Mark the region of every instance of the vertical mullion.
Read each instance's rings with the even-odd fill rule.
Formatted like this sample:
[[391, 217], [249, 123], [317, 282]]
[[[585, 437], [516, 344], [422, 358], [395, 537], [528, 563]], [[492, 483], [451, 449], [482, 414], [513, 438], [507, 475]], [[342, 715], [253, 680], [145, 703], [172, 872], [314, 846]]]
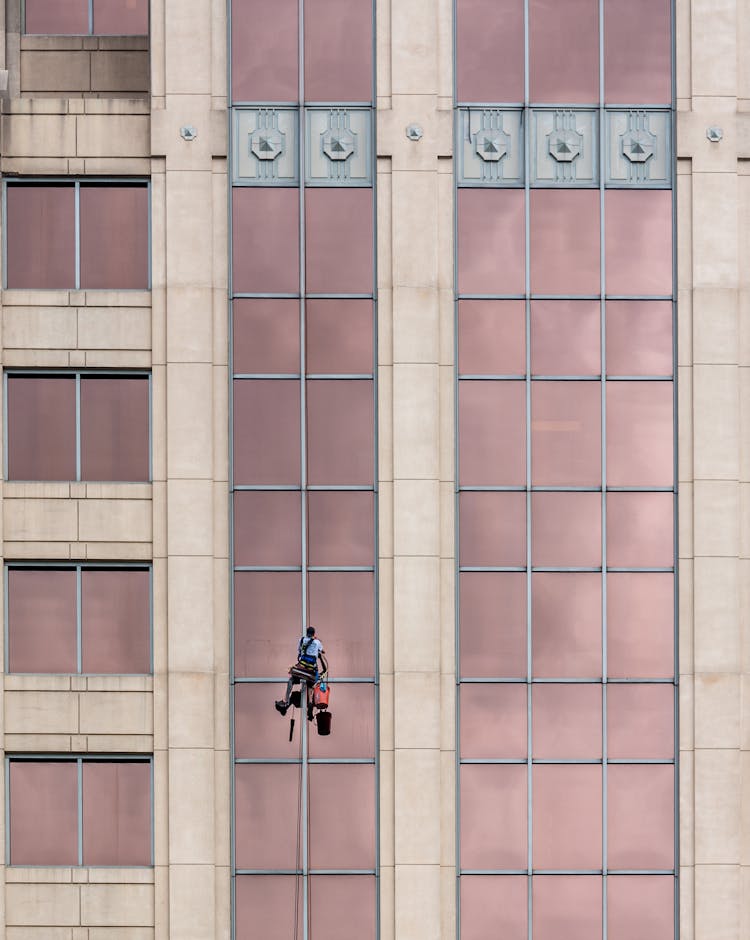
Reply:
[[76, 424], [75, 428], [76, 440], [76, 481], [81, 481], [81, 467], [82, 463], [81, 456], [81, 373], [75, 373], [76, 391], [76, 419], [75, 417]]
[[79, 563], [76, 567], [76, 622], [77, 670], [78, 674], [82, 674], [82, 577], [82, 567]]
[[89, 24], [89, 34], [92, 35], [94, 34], [94, 0], [88, 0]]
[[78, 831], [78, 865], [83, 866], [83, 768], [83, 762], [80, 756], [77, 760], [77, 785]]
[[81, 231], [80, 220], [80, 181], [75, 181], [75, 289], [80, 290], [80, 270], [81, 266], [80, 235]]

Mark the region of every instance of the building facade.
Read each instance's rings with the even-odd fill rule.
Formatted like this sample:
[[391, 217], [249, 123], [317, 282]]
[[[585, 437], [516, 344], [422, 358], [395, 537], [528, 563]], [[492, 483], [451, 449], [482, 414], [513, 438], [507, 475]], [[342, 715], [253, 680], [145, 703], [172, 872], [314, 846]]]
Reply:
[[[2, 472], [4, 837], [2, 919], [8, 940], [287, 940], [501, 936], [505, 940], [739, 940], [750, 932], [749, 498], [747, 277], [750, 137], [749, 3], [739, 0], [4, 0], [1, 72], [3, 468]], [[273, 710], [305, 624], [315, 624], [330, 659], [332, 735], [324, 736], [297, 711], [294, 730]]]

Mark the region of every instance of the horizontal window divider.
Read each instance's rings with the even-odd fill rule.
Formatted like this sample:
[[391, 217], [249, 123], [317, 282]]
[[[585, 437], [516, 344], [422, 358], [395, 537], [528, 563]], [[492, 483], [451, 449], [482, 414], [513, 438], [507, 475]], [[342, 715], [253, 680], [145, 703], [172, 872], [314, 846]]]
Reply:
[[115, 678], [119, 679], [126, 678], [153, 678], [153, 672], [137, 673], [123, 673], [125, 672], [107, 673], [67, 672], [68, 673], [52, 672], [22, 672], [6, 670], [5, 675], [11, 677], [27, 677], [32, 676], [46, 679], [51, 678], [83, 678], [100, 679]]
[[492, 294], [470, 293], [464, 294], [459, 292], [454, 298], [459, 301], [464, 300], [515, 300], [522, 301], [526, 299], [526, 294]]
[[37, 569], [68, 570], [78, 568], [100, 570], [120, 569], [150, 571], [152, 566], [151, 561], [137, 562], [122, 561], [114, 560], [110, 561], [102, 560], [91, 561], [65, 560], [15, 560], [5, 558], [5, 564], [6, 568], [28, 568]]
[[331, 485], [323, 484], [309, 484], [306, 488], [306, 492], [374, 492], [374, 485], [362, 484], [355, 484], [341, 485], [335, 484]]
[[539, 374], [531, 373], [531, 382], [592, 382], [597, 383], [602, 381], [602, 374], [586, 375], [577, 375], [573, 374], [567, 375], [557, 375]]
[[677, 873], [676, 869], [607, 869], [607, 874], [615, 876], [630, 876], [641, 875], [664, 876], [671, 876], [676, 877]]
[[312, 100], [303, 102], [305, 107], [311, 109], [319, 108], [324, 109], [337, 108], [335, 109], [366, 108], [375, 109], [376, 105], [373, 101], [327, 101]]
[[[676, 870], [646, 869], [532, 869], [531, 876], [601, 876], [605, 875], [612, 876], [631, 876], [642, 875], [665, 876], [676, 876]], [[464, 876], [530, 876], [528, 869], [463, 869], [459, 870], [459, 877]]]
[[32, 761], [37, 762], [41, 761], [66, 762], [103, 762], [107, 763], [120, 762], [151, 763], [153, 759], [152, 752], [140, 753], [130, 753], [109, 752], [105, 753], [71, 752], [18, 753], [12, 752], [5, 752], [5, 761]]
[[239, 101], [233, 101], [229, 107], [233, 110], [239, 110], [247, 108], [251, 109], [260, 108], [288, 108], [295, 109], [300, 107], [300, 101], [269, 101], [241, 100]]
[[576, 103], [560, 103], [537, 101], [531, 102], [527, 105], [522, 102], [483, 102], [461, 101], [454, 104], [454, 110], [460, 110], [469, 108], [484, 109], [529, 110], [541, 109], [558, 111], [562, 109], [566, 110], [609, 111], [631, 110], [646, 111], [658, 111], [673, 110], [672, 103], [656, 104], [652, 103], [648, 104], [633, 103], [619, 104], [610, 102], [602, 103], [592, 102]]
[[642, 301], [652, 301], [673, 302], [674, 298], [673, 295], [648, 295], [644, 294], [636, 295], [623, 295], [605, 294], [605, 301], [629, 301], [633, 300]]
[[126, 368], [114, 367], [105, 369], [101, 368], [71, 367], [66, 368], [56, 367], [52, 368], [20, 367], [11, 367], [5, 366], [4, 373], [10, 377], [39, 376], [67, 376], [72, 378], [79, 375], [83, 378], [95, 377], [99, 376], [108, 377], [151, 377], [152, 369], [136, 368]]
[[525, 677], [461, 677], [457, 679], [456, 685], [467, 684], [568, 684], [610, 685], [614, 684], [623, 685], [639, 685], [648, 684], [677, 685], [676, 679], [668, 678], [628, 678], [578, 677], [574, 678], [566, 677], [533, 677], [529, 679]]
[[126, 186], [150, 186], [150, 178], [141, 174], [133, 176], [124, 175], [116, 176], [101, 176], [71, 175], [67, 176], [51, 175], [28, 175], [18, 176], [3, 172], [3, 183], [7, 186], [42, 186], [46, 184], [56, 185], [67, 184], [72, 186], [76, 184], [86, 187], [110, 186], [120, 184]]
[[341, 299], [353, 299], [370, 300], [375, 301], [375, 293], [329, 293], [310, 293], [306, 294], [306, 299], [312, 300]]
[[521, 573], [527, 570], [525, 566], [459, 566], [459, 573]]
[[302, 566], [235, 566], [233, 571], [238, 572], [302, 572]]
[[372, 381], [374, 377], [372, 373], [307, 373], [305, 377], [310, 381], [340, 380], [357, 381]]
[[233, 877], [240, 876], [244, 877], [253, 876], [300, 876], [304, 874], [302, 869], [235, 869]]
[[679, 686], [679, 681], [678, 677], [670, 678], [621, 678], [607, 678], [607, 684], [653, 684], [670, 685]]
[[298, 373], [233, 373], [233, 380], [300, 380], [302, 374]]
[[674, 567], [607, 567], [607, 573], [668, 573], [672, 574], [676, 572]]
[[312, 876], [377, 876], [376, 869], [317, 869], [311, 868], [308, 873]]
[[298, 484], [241, 484], [234, 484], [232, 488], [232, 492], [301, 492], [301, 486]]
[[507, 485], [503, 486], [459, 486], [456, 491], [457, 493], [468, 492], [527, 492], [527, 489], [525, 485]]
[[653, 765], [657, 766], [662, 765], [675, 765], [675, 759], [639, 759], [635, 760], [631, 759], [626, 759], [608, 758], [606, 762], [610, 765], [630, 765], [634, 764], [643, 765]]
[[[307, 764], [325, 764], [350, 765], [359, 764], [374, 765], [376, 762], [375, 758], [308, 758]], [[299, 765], [303, 762], [298, 758], [234, 758], [234, 764], [257, 764], [261, 765], [278, 764], [294, 764]]]
[[602, 766], [605, 762], [608, 767], [612, 765], [635, 766], [650, 766], [675, 765], [675, 759], [606, 759], [562, 759], [522, 758], [495, 759], [488, 758], [460, 758], [459, 763], [463, 765], [526, 765], [530, 763], [534, 766]]
[[666, 486], [662, 487], [658, 486], [606, 486], [606, 492], [611, 493], [675, 493], [677, 489], [673, 486]]
[[[545, 573], [600, 573], [604, 570], [600, 567], [552, 566], [532, 566], [532, 572]], [[527, 571], [526, 566], [459, 566], [459, 573], [510, 573]], [[671, 567], [607, 567], [606, 573], [674, 573], [675, 569]]]
[[300, 300], [300, 293], [272, 292], [233, 292], [230, 299], [293, 299]]
[[[524, 300], [528, 298], [533, 301], [539, 300], [550, 301], [556, 300], [575, 301], [599, 301], [603, 298], [601, 294], [538, 294], [532, 293], [528, 294], [508, 294], [498, 293], [494, 294], [466, 293], [459, 292], [455, 296], [456, 301], [469, 300]], [[664, 301], [673, 302], [673, 295], [648, 295], [644, 294], [618, 295], [604, 294], [605, 301]]]
[[513, 374], [473, 374], [458, 374], [458, 381], [492, 381], [525, 382], [526, 378], [525, 373]]
[[606, 382], [661, 382], [670, 383], [674, 381], [674, 374], [650, 375], [614, 375], [606, 374]]
[[558, 566], [532, 566], [532, 572], [545, 573], [565, 572], [578, 573], [601, 573], [602, 569], [601, 566], [597, 567], [578, 567], [572, 566], [568, 567]]
[[375, 568], [374, 566], [324, 566], [308, 565], [306, 569], [310, 572], [374, 572]]
[[155, 866], [151, 863], [146, 865], [132, 865], [128, 864], [116, 865], [77, 863], [71, 863], [63, 865], [57, 864], [33, 864], [6, 862], [5, 867], [12, 869], [52, 869], [61, 870], [67, 868], [79, 870], [82, 869], [93, 869], [100, 870], [104, 869], [115, 870], [153, 870]]
[[459, 877], [464, 876], [524, 876], [529, 877], [529, 870], [525, 868], [523, 869], [459, 869]]
[[[487, 486], [459, 486], [456, 492], [531, 492], [574, 493], [601, 493], [603, 490], [602, 486], [567, 486], [533, 485], [529, 488], [524, 485]], [[676, 493], [676, 487], [642, 486], [606, 486], [604, 491], [608, 493]]]
[[[235, 677], [232, 681], [236, 684], [272, 684], [285, 682], [288, 677], [288, 675], [275, 677]], [[340, 684], [362, 684], [377, 685], [375, 677], [333, 677], [328, 680], [329, 684], [333, 685]]]

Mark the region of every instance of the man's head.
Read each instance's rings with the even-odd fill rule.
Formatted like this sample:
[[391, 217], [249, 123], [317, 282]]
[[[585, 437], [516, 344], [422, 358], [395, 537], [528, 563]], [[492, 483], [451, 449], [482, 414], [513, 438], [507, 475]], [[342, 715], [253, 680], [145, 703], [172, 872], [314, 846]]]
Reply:
[[306, 636], [310, 638], [314, 637], [316, 632], [314, 627], [312, 626], [308, 626], [306, 630]]

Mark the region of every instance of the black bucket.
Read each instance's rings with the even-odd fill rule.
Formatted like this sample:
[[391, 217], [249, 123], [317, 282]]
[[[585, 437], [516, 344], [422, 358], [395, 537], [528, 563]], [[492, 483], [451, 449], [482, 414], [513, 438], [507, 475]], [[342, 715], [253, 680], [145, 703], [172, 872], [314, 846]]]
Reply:
[[332, 714], [330, 711], [324, 710], [326, 711], [319, 711], [316, 717], [317, 727], [318, 734], [322, 736], [330, 735]]
[[292, 707], [299, 708], [301, 707], [301, 690], [296, 690], [291, 692], [290, 699], [290, 704]]

